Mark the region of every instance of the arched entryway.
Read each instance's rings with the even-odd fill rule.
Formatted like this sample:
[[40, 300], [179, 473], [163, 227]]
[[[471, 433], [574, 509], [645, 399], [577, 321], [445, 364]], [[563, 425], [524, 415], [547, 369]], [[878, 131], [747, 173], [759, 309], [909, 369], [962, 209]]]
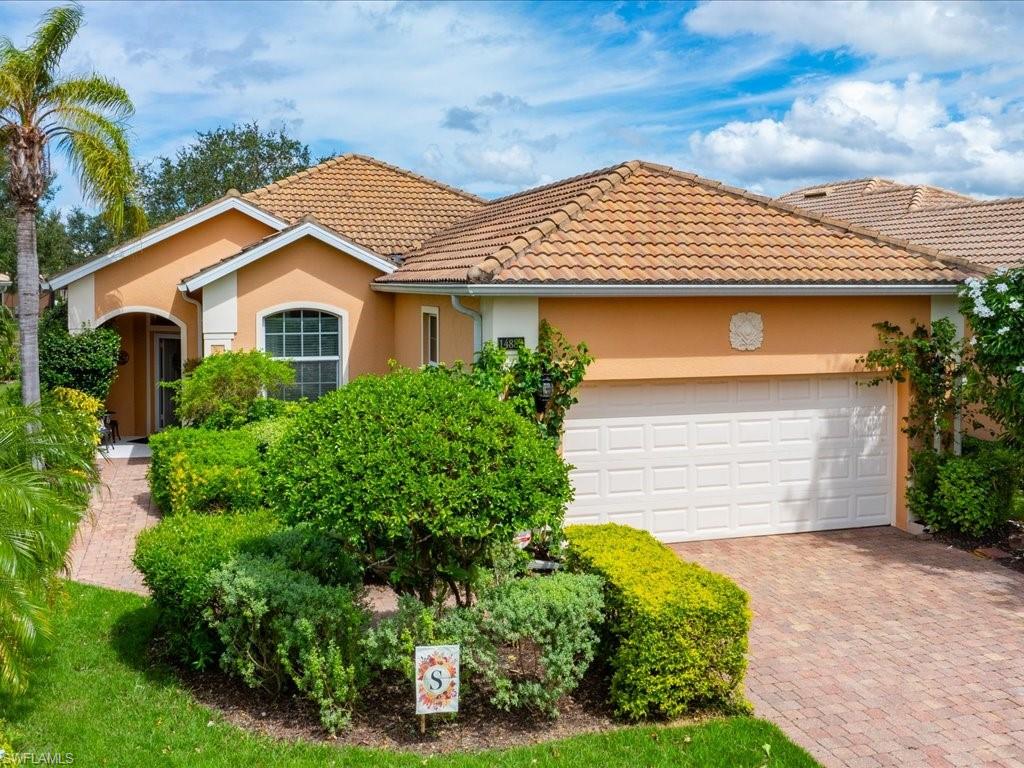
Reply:
[[144, 437], [174, 424], [176, 420], [170, 391], [160, 384], [180, 379], [183, 370], [186, 327], [181, 320], [163, 311], [148, 307], [123, 307], [98, 317], [95, 325], [115, 328], [121, 337], [122, 343], [117, 375], [107, 401], [107, 407], [113, 419], [117, 421], [120, 434], [124, 439]]

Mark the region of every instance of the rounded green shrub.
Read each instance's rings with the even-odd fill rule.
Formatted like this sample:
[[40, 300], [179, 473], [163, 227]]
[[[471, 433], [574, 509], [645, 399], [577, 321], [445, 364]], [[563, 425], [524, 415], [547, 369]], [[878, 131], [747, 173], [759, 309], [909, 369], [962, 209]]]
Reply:
[[558, 715], [558, 701], [577, 687], [596, 654], [603, 615], [602, 578], [593, 575], [561, 573], [550, 576], [513, 579], [485, 591], [476, 606], [456, 612], [463, 628], [458, 634], [463, 645], [462, 660], [475, 685], [488, 693], [493, 706], [507, 711], [524, 709], [538, 711], [553, 717]]
[[363, 674], [358, 641], [369, 618], [351, 588], [323, 585], [309, 574], [294, 570], [278, 559], [240, 554], [211, 574], [212, 601], [205, 615], [224, 648], [219, 662], [225, 671], [241, 678], [250, 688], [262, 687], [278, 692], [292, 686], [319, 706], [322, 724], [332, 732], [347, 725]]
[[275, 359], [263, 351], [252, 350], [248, 351], [230, 351], [208, 356], [194, 369], [176, 384], [176, 414], [185, 426], [201, 426], [213, 429], [232, 429], [254, 421], [279, 415], [285, 410], [285, 404], [266, 397], [266, 393], [275, 393], [294, 380], [294, 368], [288, 361]]
[[997, 444], [988, 444], [979, 448], [973, 456], [949, 457], [938, 467], [933, 501], [924, 520], [934, 530], [965, 534], [975, 538], [981, 538], [1008, 520], [1013, 512], [1014, 500], [1021, 474], [1021, 457], [1019, 453]]
[[567, 467], [552, 444], [510, 405], [474, 386], [467, 378], [428, 371], [361, 377], [305, 408], [269, 455], [272, 499], [289, 520], [306, 521], [345, 540], [373, 572], [388, 579], [399, 592], [415, 594], [428, 605], [450, 588], [461, 602], [468, 602], [494, 543], [510, 540], [518, 530], [560, 525], [571, 491]]
[[138, 534], [133, 562], [142, 574], [160, 614], [160, 623], [172, 654], [184, 661], [201, 667], [207, 664], [218, 650], [218, 645], [202, 617], [212, 595], [211, 573], [241, 552], [266, 553], [270, 548], [267, 537], [281, 528], [280, 521], [272, 514], [263, 510], [220, 515], [186, 514], [166, 518], [157, 525]]

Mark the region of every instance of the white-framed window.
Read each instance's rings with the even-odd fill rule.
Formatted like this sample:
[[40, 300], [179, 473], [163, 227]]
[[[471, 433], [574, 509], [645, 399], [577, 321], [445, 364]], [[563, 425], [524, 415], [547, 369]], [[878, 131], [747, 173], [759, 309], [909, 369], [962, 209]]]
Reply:
[[287, 400], [297, 400], [303, 397], [313, 400], [328, 392], [338, 388], [341, 382], [341, 320], [337, 315], [316, 309], [290, 309], [263, 316], [263, 348], [272, 357], [291, 361], [295, 369], [296, 375], [294, 384], [287, 386], [279, 396]]
[[426, 365], [435, 365], [440, 362], [439, 351], [439, 311], [437, 307], [429, 307], [425, 306], [421, 308], [422, 314], [422, 355], [421, 364]]

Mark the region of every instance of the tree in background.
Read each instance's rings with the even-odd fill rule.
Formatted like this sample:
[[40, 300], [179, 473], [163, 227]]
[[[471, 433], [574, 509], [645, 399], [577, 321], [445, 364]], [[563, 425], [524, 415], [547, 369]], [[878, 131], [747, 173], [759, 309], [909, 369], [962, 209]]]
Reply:
[[245, 192], [263, 186], [308, 167], [311, 163], [310, 149], [305, 144], [289, 136], [283, 128], [263, 131], [256, 121], [198, 133], [195, 141], [179, 150], [173, 158], [162, 156], [139, 167], [140, 195], [147, 215], [152, 225], [160, 224], [219, 198], [232, 188]]
[[16, 240], [22, 391], [23, 402], [29, 406], [40, 400], [38, 340], [40, 266], [37, 248], [37, 218], [46, 190], [49, 174], [48, 151], [54, 146], [65, 154], [77, 174], [85, 198], [98, 204], [114, 229], [142, 230], [146, 218], [134, 203], [135, 179], [124, 123], [135, 111], [127, 92], [113, 81], [97, 74], [64, 77], [58, 72], [61, 60], [82, 25], [82, 8], [67, 5], [46, 11], [28, 47], [19, 49], [7, 38], [0, 39], [0, 140], [7, 152], [9, 164], [7, 182], [16, 210]]

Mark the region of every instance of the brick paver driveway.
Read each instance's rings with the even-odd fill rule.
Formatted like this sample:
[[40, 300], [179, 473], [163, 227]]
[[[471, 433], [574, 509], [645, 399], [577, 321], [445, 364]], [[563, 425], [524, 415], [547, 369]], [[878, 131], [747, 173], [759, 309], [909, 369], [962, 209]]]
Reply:
[[101, 485], [94, 496], [87, 519], [82, 522], [70, 553], [70, 577], [76, 581], [145, 594], [142, 577], [132, 564], [136, 536], [142, 530], [159, 521], [159, 514], [151, 501], [146, 476], [149, 458], [100, 459]]
[[688, 543], [673, 547], [682, 556], [735, 578], [751, 595], [754, 618], [751, 636], [748, 694], [758, 714], [773, 721], [827, 766], [1024, 766], [1024, 575], [932, 541], [922, 541], [890, 527], [847, 531]]

